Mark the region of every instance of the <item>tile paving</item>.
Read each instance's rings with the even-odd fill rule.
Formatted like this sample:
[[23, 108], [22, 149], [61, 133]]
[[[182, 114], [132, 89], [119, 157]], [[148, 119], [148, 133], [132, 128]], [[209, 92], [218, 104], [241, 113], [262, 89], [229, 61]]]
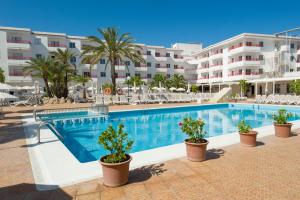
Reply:
[[[129, 184], [118, 188], [109, 188], [102, 185], [102, 180], [98, 179], [48, 191], [36, 191], [25, 141], [24, 134], [20, 119], [20, 113], [27, 111], [23, 108], [17, 111], [7, 113], [4, 119], [0, 121], [0, 199], [74, 199], [140, 199], [210, 199], [221, 200], [228, 199], [232, 200], [237, 199], [279, 199], [281, 200], [300, 199], [300, 136], [296, 135], [286, 139], [278, 138], [271, 136], [260, 139], [259, 147], [251, 148], [243, 147], [237, 144], [221, 149], [217, 149], [209, 150], [207, 161], [199, 163], [189, 161], [184, 158], [169, 161], [139, 168], [130, 172]], [[124, 106], [122, 107], [111, 107], [111, 109], [130, 109], [138, 107]], [[297, 129], [296, 133], [300, 133]]]

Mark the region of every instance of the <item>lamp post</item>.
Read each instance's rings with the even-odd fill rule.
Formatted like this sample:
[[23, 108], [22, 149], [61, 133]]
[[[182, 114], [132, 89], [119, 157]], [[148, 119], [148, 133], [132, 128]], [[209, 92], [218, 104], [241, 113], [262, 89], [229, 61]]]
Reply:
[[128, 76], [126, 77], [127, 81], [127, 98], [129, 104], [129, 84], [130, 76]]

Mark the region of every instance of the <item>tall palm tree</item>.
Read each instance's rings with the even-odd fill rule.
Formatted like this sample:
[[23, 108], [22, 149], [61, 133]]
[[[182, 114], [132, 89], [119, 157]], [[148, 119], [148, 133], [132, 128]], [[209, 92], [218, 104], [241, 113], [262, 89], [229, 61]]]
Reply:
[[141, 80], [140, 76], [135, 76], [131, 77], [128, 81], [127, 79], [125, 83], [129, 85], [133, 86], [134, 84], [138, 87], [144, 84], [144, 80], [143, 82], [142, 79]]
[[127, 33], [119, 34], [118, 29], [111, 27], [103, 29], [98, 29], [98, 33], [99, 32], [103, 38], [103, 40], [95, 36], [88, 36], [88, 40], [97, 45], [95, 46], [88, 45], [83, 47], [83, 52], [82, 54], [83, 58], [83, 62], [88, 61], [92, 64], [97, 64], [101, 59], [106, 58], [109, 60], [106, 63], [105, 70], [107, 67], [110, 63], [111, 76], [113, 87], [113, 92], [115, 95], [116, 82], [115, 71], [115, 67], [116, 63], [123, 63], [124, 59], [128, 59], [134, 63], [144, 63], [145, 61], [139, 52], [141, 48], [140, 46], [135, 44], [133, 38]]
[[0, 70], [0, 83], [4, 83], [5, 82], [5, 78], [4, 71], [1, 67]]
[[86, 87], [85, 89], [86, 82], [87, 84], [90, 79], [91, 78], [80, 75], [76, 75], [78, 76], [73, 77], [73, 80], [78, 83], [82, 84], [83, 88], [83, 98], [86, 99], [86, 89]]
[[59, 48], [57, 51], [51, 53], [54, 57], [55, 61], [60, 64], [61, 68], [65, 75], [64, 75], [63, 94], [64, 98], [68, 96], [68, 82], [70, 78], [68, 77], [74, 74], [76, 67], [77, 66], [72, 63], [71, 62], [71, 58], [76, 56], [76, 53], [73, 52], [68, 49], [63, 50]]
[[171, 79], [171, 83], [172, 87], [179, 88], [185, 88], [187, 83], [186, 84], [186, 80], [185, 80], [183, 75], [175, 74], [174, 74]]
[[50, 57], [44, 58], [46, 57], [40, 57], [36, 58], [32, 58], [30, 61], [26, 62], [30, 65], [23, 68], [24, 72], [31, 73], [31, 76], [43, 79], [45, 86], [46, 92], [49, 97], [53, 97], [52, 96], [49, 85], [49, 81], [50, 69], [53, 67], [54, 63], [53, 59]]
[[161, 83], [162, 86], [165, 87], [167, 86], [167, 77], [165, 75], [161, 74], [155, 74], [152, 81], [151, 80], [150, 85], [151, 89], [153, 87], [159, 87], [159, 83]]

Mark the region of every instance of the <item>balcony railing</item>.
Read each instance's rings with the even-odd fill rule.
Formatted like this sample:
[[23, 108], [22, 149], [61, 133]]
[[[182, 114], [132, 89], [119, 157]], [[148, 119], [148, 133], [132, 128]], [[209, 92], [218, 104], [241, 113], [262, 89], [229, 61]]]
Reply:
[[61, 47], [66, 48], [68, 47], [64, 44], [53, 44], [49, 43], [48, 46], [49, 47]]
[[243, 44], [245, 43], [239, 43], [239, 44], [231, 46], [230, 48], [229, 46], [229, 51], [231, 51], [231, 50], [245, 46], [250, 47], [262, 47], [262, 45], [258, 44], [251, 44], [253, 43], [249, 44], [250, 43], [246, 44], [248, 43]]
[[227, 75], [230, 76], [236, 76], [247, 75], [245, 76], [250, 75], [259, 75], [259, 72], [247, 72], [249, 73], [245, 72], [241, 72], [243, 73], [238, 72], [234, 72], [234, 73]]
[[8, 56], [8, 59], [11, 60], [28, 60], [32, 59], [32, 57], [20, 56]]
[[27, 40], [14, 40], [8, 39], [7, 42], [10, 43], [14, 43], [27, 44], [31, 44], [31, 41]]
[[237, 62], [248, 61], [264, 61], [258, 58], [242, 58], [244, 59], [239, 59], [231, 60], [227, 63], [229, 64]]
[[184, 67], [174, 67], [174, 69], [184, 69]]
[[169, 68], [171, 67], [163, 66], [155, 66], [155, 68]]
[[220, 76], [216, 75], [217, 76], [213, 76], [209, 77], [212, 79], [213, 78], [222, 78], [224, 76]]
[[216, 67], [223, 66], [222, 62], [221, 64], [218, 64], [210, 65], [210, 67]]
[[21, 71], [10, 71], [9, 74], [9, 76], [28, 76], [30, 75]]

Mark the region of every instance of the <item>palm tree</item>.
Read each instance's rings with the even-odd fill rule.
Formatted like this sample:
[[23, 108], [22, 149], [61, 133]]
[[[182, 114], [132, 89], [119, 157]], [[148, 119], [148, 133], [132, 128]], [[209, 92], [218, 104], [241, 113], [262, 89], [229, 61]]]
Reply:
[[150, 82], [150, 86], [151, 88], [155, 87], [159, 87], [159, 84], [160, 82], [163, 87], [167, 86], [167, 79], [165, 75], [161, 74], [155, 74], [155, 76], [154, 76], [152, 81]]
[[63, 92], [63, 96], [66, 98], [68, 95], [68, 86], [69, 76], [73, 75], [75, 71], [76, 67], [76, 65], [72, 63], [71, 62], [71, 58], [76, 56], [76, 53], [72, 52], [68, 49], [63, 50], [61, 49], [57, 49], [57, 51], [51, 53], [54, 57], [55, 61], [60, 64], [61, 68], [65, 75], [64, 74]]
[[82, 62], [88, 61], [92, 64], [97, 64], [101, 59], [106, 58], [109, 60], [106, 63], [105, 70], [107, 67], [110, 63], [111, 71], [111, 76], [113, 87], [113, 93], [115, 94], [116, 83], [115, 70], [115, 65], [118, 63], [123, 63], [124, 59], [128, 59], [134, 63], [144, 63], [145, 61], [139, 52], [141, 48], [139, 45], [134, 44], [134, 39], [127, 33], [119, 34], [118, 29], [111, 27], [103, 29], [98, 29], [98, 33], [99, 32], [103, 38], [103, 40], [95, 36], [88, 36], [88, 40], [97, 45], [95, 46], [88, 45], [83, 47], [83, 52], [82, 54], [83, 58]]
[[30, 65], [23, 68], [24, 72], [31, 73], [31, 76], [43, 79], [45, 86], [46, 92], [49, 97], [52, 97], [48, 81], [49, 81], [50, 69], [53, 67], [54, 63], [53, 59], [50, 57], [44, 58], [46, 57], [41, 57], [37, 58], [32, 58], [31, 60], [27, 62]]
[[134, 84], [138, 87], [144, 84], [144, 81], [141, 80], [140, 76], [135, 76], [131, 77], [128, 81], [127, 79], [125, 83], [129, 85], [133, 86]]
[[5, 78], [4, 71], [1, 67], [0, 70], [0, 83], [4, 83], [5, 82]]
[[85, 89], [86, 82], [87, 84], [90, 79], [89, 77], [82, 76], [78, 75], [78, 76], [73, 77], [73, 80], [78, 83], [82, 84], [83, 88], [83, 98], [86, 99], [86, 87]]
[[241, 96], [244, 96], [246, 93], [249, 87], [249, 82], [248, 84], [246, 80], [240, 80], [239, 83], [240, 90], [241, 92]]
[[172, 87], [179, 88], [186, 88], [186, 80], [185, 80], [183, 75], [175, 74], [174, 75], [171, 79], [171, 83]]

